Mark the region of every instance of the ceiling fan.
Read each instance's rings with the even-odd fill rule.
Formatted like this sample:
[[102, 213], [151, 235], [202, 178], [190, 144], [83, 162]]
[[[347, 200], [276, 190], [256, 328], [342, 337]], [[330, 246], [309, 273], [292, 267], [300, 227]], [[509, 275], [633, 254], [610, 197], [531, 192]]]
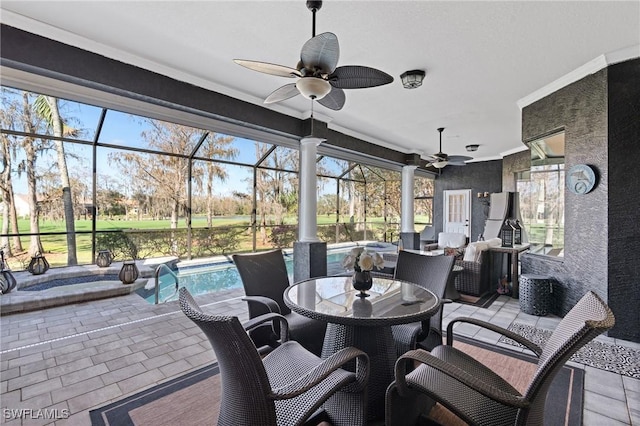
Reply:
[[473, 159], [473, 157], [463, 156], [449, 156], [442, 152], [442, 132], [444, 131], [444, 127], [437, 129], [440, 135], [440, 139], [439, 152], [430, 156], [429, 163], [434, 167], [438, 169], [443, 168], [448, 165], [457, 166], [464, 166], [466, 161]]
[[318, 101], [321, 105], [333, 110], [339, 110], [345, 105], [345, 94], [343, 89], [352, 89], [373, 87], [387, 84], [393, 82], [393, 77], [379, 70], [364, 66], [345, 66], [337, 67], [339, 56], [339, 47], [337, 36], [329, 31], [315, 36], [315, 15], [322, 5], [322, 1], [306, 1], [307, 8], [313, 13], [312, 32], [312, 38], [305, 43], [301, 50], [300, 60], [295, 68], [263, 62], [235, 59], [234, 62], [250, 69], [272, 75], [293, 78], [298, 78], [297, 82], [284, 85], [273, 92], [265, 99], [264, 103], [268, 104], [282, 101], [301, 94], [307, 98]]

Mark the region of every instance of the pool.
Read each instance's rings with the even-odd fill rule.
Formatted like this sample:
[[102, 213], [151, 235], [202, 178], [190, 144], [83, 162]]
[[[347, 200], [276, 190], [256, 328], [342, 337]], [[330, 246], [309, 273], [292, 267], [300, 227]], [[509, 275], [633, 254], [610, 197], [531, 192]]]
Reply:
[[[242, 288], [242, 282], [234, 263], [228, 260], [205, 265], [179, 267], [177, 273], [180, 287], [186, 287], [191, 294], [195, 296], [220, 291]], [[169, 274], [160, 275], [159, 302], [177, 299], [174, 278]], [[341, 262], [346, 253], [356, 246], [350, 246], [328, 249], [327, 258], [328, 264]], [[155, 303], [155, 294], [153, 289], [147, 290], [141, 289], [137, 292], [150, 303]], [[291, 253], [285, 253], [285, 262], [290, 278], [293, 274], [293, 257]], [[382, 247], [372, 246], [376, 251], [383, 251]]]

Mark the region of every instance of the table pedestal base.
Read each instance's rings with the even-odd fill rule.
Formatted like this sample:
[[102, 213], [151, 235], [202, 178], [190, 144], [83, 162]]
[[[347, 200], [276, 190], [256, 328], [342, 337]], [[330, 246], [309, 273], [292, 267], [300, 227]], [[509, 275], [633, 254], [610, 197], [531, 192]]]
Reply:
[[[345, 347], [353, 346], [367, 353], [369, 357], [370, 370], [367, 400], [367, 416], [369, 420], [384, 419], [385, 395], [387, 387], [394, 379], [394, 369], [396, 358], [396, 352], [391, 327], [368, 327], [352, 326], [328, 323], [322, 353], [322, 358], [326, 358], [336, 352]], [[346, 368], [354, 371], [356, 363]]]

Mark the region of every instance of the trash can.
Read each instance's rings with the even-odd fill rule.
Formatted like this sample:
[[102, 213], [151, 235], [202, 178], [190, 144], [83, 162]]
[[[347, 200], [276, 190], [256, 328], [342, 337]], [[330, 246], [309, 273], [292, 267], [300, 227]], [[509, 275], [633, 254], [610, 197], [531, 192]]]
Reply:
[[519, 302], [521, 311], [532, 315], [541, 316], [545, 316], [552, 310], [553, 302], [552, 298], [553, 294], [553, 280], [548, 276], [524, 274], [519, 276]]

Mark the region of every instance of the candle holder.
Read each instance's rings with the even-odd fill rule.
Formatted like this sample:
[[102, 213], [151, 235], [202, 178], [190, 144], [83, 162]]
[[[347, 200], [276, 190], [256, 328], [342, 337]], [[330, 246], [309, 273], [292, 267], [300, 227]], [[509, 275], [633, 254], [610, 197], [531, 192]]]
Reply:
[[51, 267], [45, 257], [40, 253], [36, 253], [32, 258], [26, 270], [34, 275], [38, 275], [43, 274]]

